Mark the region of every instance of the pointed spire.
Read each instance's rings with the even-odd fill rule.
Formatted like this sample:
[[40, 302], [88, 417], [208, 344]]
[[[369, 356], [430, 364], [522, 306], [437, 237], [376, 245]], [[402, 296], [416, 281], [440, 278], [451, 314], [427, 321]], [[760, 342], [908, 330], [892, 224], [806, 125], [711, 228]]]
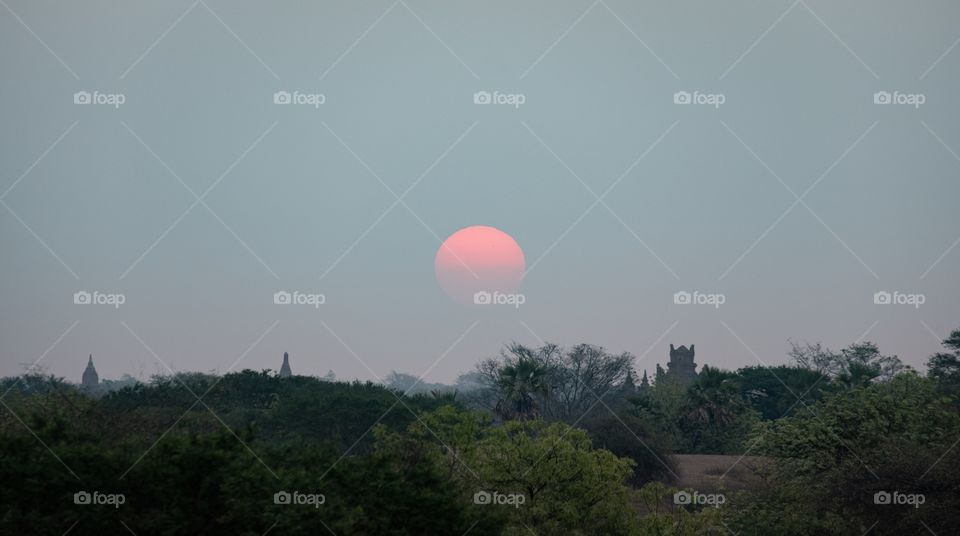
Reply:
[[92, 354], [90, 354], [88, 358], [88, 363], [82, 375], [82, 379], [81, 384], [84, 389], [96, 389], [99, 385], [99, 377], [92, 360]]
[[629, 369], [621, 387], [621, 391], [627, 395], [635, 394], [636, 388], [635, 383], [633, 377], [633, 369]]
[[283, 357], [283, 362], [279, 372], [279, 377], [292, 377], [292, 372], [289, 363], [289, 354], [286, 352], [284, 352]]
[[660, 384], [666, 380], [666, 372], [661, 365], [657, 362], [654, 377], [654, 383]]

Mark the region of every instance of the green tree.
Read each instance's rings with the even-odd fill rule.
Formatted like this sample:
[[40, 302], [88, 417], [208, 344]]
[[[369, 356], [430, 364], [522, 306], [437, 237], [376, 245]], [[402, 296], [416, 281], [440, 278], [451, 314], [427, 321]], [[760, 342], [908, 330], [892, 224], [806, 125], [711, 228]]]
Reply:
[[613, 354], [598, 345], [580, 344], [566, 350], [551, 343], [535, 348], [514, 343], [504, 348], [499, 357], [485, 360], [478, 365], [478, 371], [498, 395], [494, 412], [506, 419], [540, 417], [549, 421], [579, 422], [590, 411], [607, 412], [607, 408], [620, 394], [620, 390], [632, 369], [633, 356], [629, 353]]
[[811, 404], [820, 398], [830, 387], [830, 380], [825, 374], [808, 368], [784, 365], [772, 367], [758, 366], [745, 367], [737, 370], [735, 380], [744, 399], [766, 420], [778, 419], [790, 413], [802, 410], [805, 404]]
[[682, 436], [681, 448], [683, 452], [720, 454], [739, 453], [746, 447], [744, 443], [748, 434], [758, 419], [757, 413], [752, 410], [741, 395], [736, 380], [736, 374], [706, 366], [701, 371], [695, 383], [689, 387], [679, 414], [679, 425]]
[[580, 424], [589, 434], [595, 448], [608, 450], [620, 458], [628, 458], [634, 462], [633, 470], [626, 482], [632, 486], [638, 487], [653, 480], [662, 480], [667, 481], [677, 478], [675, 466], [660, 438], [650, 432], [648, 424], [627, 410], [616, 414], [608, 413], [600, 413], [595, 417], [583, 420]]
[[627, 379], [632, 369], [633, 357], [630, 353], [611, 354], [602, 347], [588, 344], [580, 344], [560, 353], [548, 369], [549, 373], [550, 396], [545, 406], [545, 412], [550, 420], [560, 420], [570, 423], [575, 422], [583, 417], [585, 413], [592, 410], [604, 414], [608, 413], [608, 406], [618, 393], [618, 389]]
[[796, 364], [829, 376], [840, 389], [853, 389], [863, 387], [874, 381], [885, 381], [908, 369], [897, 356], [887, 356], [881, 354], [877, 345], [871, 342], [857, 342], [836, 353], [818, 343], [800, 345], [793, 342], [789, 355]]
[[684, 445], [683, 434], [680, 425], [680, 416], [686, 401], [686, 389], [680, 386], [675, 382], [668, 381], [664, 375], [657, 375], [661, 378], [652, 384], [650, 388], [633, 399], [634, 407], [634, 412], [648, 430], [662, 441], [663, 446], [672, 451], [676, 451]]
[[506, 506], [509, 522], [518, 534], [523, 534], [525, 525], [538, 534], [629, 534], [636, 517], [630, 507], [630, 489], [623, 483], [633, 467], [630, 459], [620, 458], [605, 450], [594, 449], [586, 432], [560, 423], [547, 424], [541, 421], [512, 421], [491, 429], [478, 443], [470, 464], [485, 487], [476, 491], [523, 494], [524, 502], [517, 508]]
[[928, 376], [935, 381], [939, 388], [956, 399], [960, 397], [960, 329], [955, 329], [941, 344], [950, 351], [936, 353], [930, 357], [927, 364]]
[[530, 356], [521, 354], [517, 358], [502, 365], [496, 372], [496, 386], [499, 393], [499, 397], [495, 411], [500, 416], [505, 419], [530, 419], [538, 417], [541, 405], [539, 401], [546, 397], [549, 392], [547, 380], [548, 369], [545, 365]]
[[674, 494], [682, 490], [669, 487], [660, 482], [651, 482], [640, 489], [637, 495], [643, 513], [641, 517], [637, 534], [644, 536], [695, 536], [707, 534], [729, 534], [729, 530], [723, 524], [723, 513], [719, 508], [709, 507], [696, 508], [691, 506], [680, 506], [674, 503]]
[[663, 376], [648, 389], [634, 399], [635, 413], [644, 424], [644, 428], [660, 439], [663, 445], [675, 452], [713, 454], [739, 453], [750, 430], [759, 417], [742, 396], [735, 373], [705, 366], [701, 371], [696, 382], [687, 388], [682, 387]]
[[[476, 516], [499, 520], [506, 524], [505, 534], [575, 534], [631, 534], [636, 527], [637, 517], [631, 505], [632, 490], [624, 483], [632, 471], [633, 461], [594, 447], [585, 431], [560, 423], [549, 424], [539, 420], [509, 421], [500, 426], [490, 426], [489, 418], [480, 413], [458, 411], [450, 406], [423, 415], [421, 420], [412, 424], [406, 436], [385, 433], [378, 442], [384, 444], [411, 441], [417, 446], [404, 448], [423, 453], [425, 459], [433, 460], [460, 483], [464, 502], [471, 504]], [[476, 495], [523, 497], [512, 504], [474, 504]]]
[[[496, 516], [481, 516], [464, 497], [461, 482], [409, 440], [364, 451], [348, 450], [333, 442], [285, 435], [263, 439], [252, 425], [227, 429], [219, 422], [215, 432], [189, 433], [179, 428], [141, 433], [110, 433], [111, 422], [101, 429], [91, 425], [94, 420], [104, 420], [103, 400], [76, 394], [70, 402], [54, 393], [50, 398], [10, 393], [8, 418], [0, 429], [0, 499], [0, 534], [118, 534], [130, 531], [140, 535], [205, 534], [255, 536], [269, 532], [302, 535], [332, 531], [340, 535], [388, 534], [397, 536], [427, 534], [501, 534], [501, 523]], [[124, 495], [121, 507], [75, 504], [74, 494], [82, 491]], [[323, 505], [275, 504], [274, 494], [285, 491], [324, 495]], [[342, 384], [340, 388], [362, 395], [382, 392], [361, 385]]]
[[[759, 426], [755, 434], [756, 451], [773, 459], [767, 474], [771, 487], [752, 494], [738, 505], [741, 514], [733, 528], [747, 534], [834, 534], [863, 533], [875, 525], [872, 532], [880, 534], [915, 533], [924, 530], [922, 521], [936, 533], [952, 530], [960, 521], [960, 497], [954, 491], [960, 487], [960, 459], [949, 455], [960, 433], [960, 416], [947, 398], [940, 394], [933, 382], [914, 373], [905, 373], [884, 382], [874, 382], [863, 388], [839, 391], [795, 415]], [[926, 500], [921, 508], [904, 505], [874, 503], [874, 493], [895, 491], [902, 494], [922, 494]]]

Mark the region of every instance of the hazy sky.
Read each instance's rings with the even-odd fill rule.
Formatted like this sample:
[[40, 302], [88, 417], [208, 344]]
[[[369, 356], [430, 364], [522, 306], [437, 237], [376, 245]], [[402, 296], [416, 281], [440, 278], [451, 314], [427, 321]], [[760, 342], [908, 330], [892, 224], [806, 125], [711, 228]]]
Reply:
[[[508, 342], [593, 343], [638, 355], [640, 370], [666, 360], [668, 344], [696, 344], [698, 363], [726, 367], [785, 362], [788, 339], [822, 341], [836, 350], [863, 337], [918, 368], [959, 323], [960, 198], [960, 3], [949, 0], [923, 2], [792, 0], [632, 2], [623, 0], [279, 2], [274, 1], [64, 2], [4, 0], [0, 15], [0, 375], [15, 375], [37, 360], [52, 373], [78, 381], [90, 352], [103, 378], [177, 370], [277, 369], [286, 350], [296, 373], [374, 379], [395, 369], [447, 382]], [[441, 239], [469, 225], [492, 225], [512, 235], [526, 253], [522, 307], [458, 305], [439, 289], [432, 264]], [[321, 306], [273, 304], [274, 292], [323, 293]], [[124, 295], [122, 306], [73, 304], [77, 291]], [[677, 291], [723, 295], [722, 306], [674, 304]], [[477, 91], [524, 96], [522, 105], [474, 103]], [[924, 304], [875, 305], [876, 291], [898, 292], [900, 299]], [[73, 95], [82, 90], [105, 104], [75, 104]], [[305, 103], [274, 104], [277, 90]], [[703, 103], [674, 104], [680, 90]], [[884, 90], [895, 103], [875, 104], [875, 94]]]

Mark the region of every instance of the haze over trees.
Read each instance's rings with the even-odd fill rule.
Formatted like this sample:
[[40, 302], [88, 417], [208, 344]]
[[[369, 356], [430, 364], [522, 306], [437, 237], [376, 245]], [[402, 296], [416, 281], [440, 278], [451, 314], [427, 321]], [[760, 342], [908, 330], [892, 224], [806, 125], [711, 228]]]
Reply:
[[[685, 387], [660, 374], [649, 384], [637, 383], [632, 356], [585, 343], [569, 348], [509, 344], [450, 386], [426, 383], [397, 371], [383, 385], [299, 376], [281, 378], [270, 371], [244, 371], [223, 375], [184, 373], [115, 385], [94, 396], [61, 379], [38, 373], [0, 380], [4, 408], [0, 416], [1, 531], [5, 533], [111, 534], [131, 530], [138, 535], [169, 534], [530, 534], [690, 535], [731, 532], [739, 534], [857, 534], [950, 533], [960, 522], [960, 458], [960, 330], [953, 331], [921, 375], [867, 341], [834, 352], [818, 344], [792, 345], [789, 365], [723, 370], [704, 365], [694, 383]], [[748, 486], [726, 487], [718, 466], [715, 489], [680, 489], [680, 454], [755, 459], [756, 475]], [[117, 507], [75, 503], [79, 491], [122, 494], [125, 502]], [[323, 504], [287, 504], [274, 497], [283, 492], [323, 495]], [[722, 505], [679, 501], [677, 493], [723, 494]], [[915, 499], [912, 504], [883, 503], [883, 492]]]

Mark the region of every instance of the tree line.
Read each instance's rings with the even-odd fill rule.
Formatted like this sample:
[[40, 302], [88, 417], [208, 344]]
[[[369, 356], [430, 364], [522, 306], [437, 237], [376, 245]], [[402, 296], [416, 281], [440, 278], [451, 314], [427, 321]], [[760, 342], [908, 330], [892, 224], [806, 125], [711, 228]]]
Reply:
[[[897, 534], [927, 530], [947, 535], [960, 521], [960, 339], [956, 329], [921, 374], [865, 341], [834, 352], [818, 344], [792, 344], [787, 365], [723, 370], [704, 366], [694, 384], [685, 387], [659, 374], [648, 384], [637, 384], [633, 356], [586, 344], [568, 348], [511, 344], [460, 378], [456, 390], [395, 373], [387, 385], [303, 377], [279, 378], [271, 371], [244, 371], [222, 375], [187, 373], [157, 377], [94, 396], [58, 378], [36, 373], [1, 379], [0, 442], [0, 534], [99, 534], [132, 531], [136, 534], [425, 534], [568, 534], [681, 535], [732, 532], [740, 534]], [[722, 506], [676, 503], [676, 453], [727, 454], [759, 458], [758, 479], [747, 489], [719, 489], [727, 496]], [[76, 502], [79, 491], [123, 495], [122, 506]]]

